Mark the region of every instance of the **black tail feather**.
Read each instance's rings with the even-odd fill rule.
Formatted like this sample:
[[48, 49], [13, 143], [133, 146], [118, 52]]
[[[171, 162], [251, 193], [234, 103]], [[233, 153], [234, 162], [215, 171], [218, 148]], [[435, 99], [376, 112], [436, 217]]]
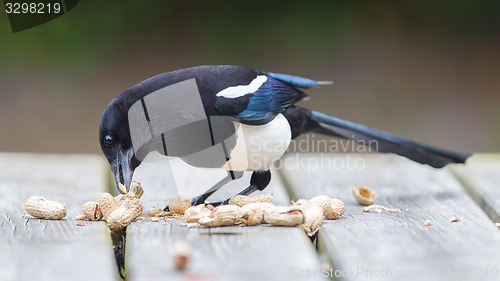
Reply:
[[450, 163], [464, 163], [471, 154], [460, 153], [438, 148], [384, 132], [362, 125], [330, 116], [315, 111], [311, 111], [311, 119], [320, 125], [313, 131], [322, 134], [354, 140], [363, 144], [369, 144], [372, 148], [378, 152], [393, 153], [403, 156], [420, 163], [429, 165], [436, 168], [440, 168]]

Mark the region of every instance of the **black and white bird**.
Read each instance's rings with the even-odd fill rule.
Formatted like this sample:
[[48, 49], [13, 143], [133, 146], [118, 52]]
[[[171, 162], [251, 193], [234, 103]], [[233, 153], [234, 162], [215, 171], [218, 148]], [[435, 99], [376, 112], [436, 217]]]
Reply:
[[226, 183], [241, 176], [244, 171], [253, 171], [249, 186], [238, 194], [247, 195], [257, 190], [263, 190], [271, 180], [270, 166], [281, 158], [292, 140], [302, 134], [313, 132], [352, 140], [369, 145], [376, 144], [377, 152], [394, 153], [439, 169], [449, 163], [463, 163], [470, 155], [441, 149], [294, 105], [308, 95], [301, 90], [332, 83], [325, 81], [317, 81], [296, 76], [258, 71], [239, 66], [225, 65], [221, 66], [198, 66], [157, 75], [127, 89], [113, 99], [105, 110], [100, 124], [99, 139], [102, 151], [108, 160], [118, 189], [120, 182], [128, 190], [135, 170], [149, 152], [156, 151], [167, 156], [178, 157], [190, 165], [198, 167], [224, 169], [228, 171], [227, 177], [201, 195], [191, 200], [193, 204], [204, 203], [208, 197]]

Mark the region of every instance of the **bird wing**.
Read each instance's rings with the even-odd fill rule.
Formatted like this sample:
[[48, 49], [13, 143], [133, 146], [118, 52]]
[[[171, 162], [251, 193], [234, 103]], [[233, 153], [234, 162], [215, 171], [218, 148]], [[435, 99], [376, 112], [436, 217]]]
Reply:
[[261, 73], [254, 78], [249, 84], [229, 87], [218, 92], [216, 96], [215, 107], [219, 114], [236, 118], [243, 124], [256, 125], [261, 125], [266, 124], [273, 120], [275, 116], [302, 99], [308, 95], [296, 88], [298, 84], [286, 78], [294, 77], [304, 79], [304, 78], [280, 74], [280, 77], [274, 77], [275, 73]]

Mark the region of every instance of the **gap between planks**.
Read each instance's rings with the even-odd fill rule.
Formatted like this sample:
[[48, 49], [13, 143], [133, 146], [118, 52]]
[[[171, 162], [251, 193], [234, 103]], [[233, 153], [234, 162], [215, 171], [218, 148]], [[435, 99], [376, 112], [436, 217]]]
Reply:
[[[443, 280], [498, 279], [500, 258], [497, 254], [500, 250], [500, 239], [498, 230], [481, 209], [472, 201], [452, 174], [446, 169], [438, 170], [392, 155], [370, 154], [321, 154], [288, 154], [291, 160], [283, 159], [289, 165], [281, 171], [287, 181], [291, 194], [300, 198], [309, 198], [322, 194], [341, 199], [346, 205], [345, 213], [338, 221], [326, 221], [319, 232], [320, 249], [329, 256], [334, 268], [333, 274], [341, 279], [350, 280]], [[401, 210], [401, 212], [376, 212], [364, 213], [353, 197], [351, 188], [360, 185], [365, 185], [377, 191], [379, 197], [376, 203]], [[320, 165], [314, 169], [308, 169], [299, 163], [303, 158], [316, 159], [316, 163], [320, 163], [319, 158], [347, 160], [347, 156], [361, 159], [366, 165], [360, 169]], [[460, 222], [450, 223], [448, 218], [460, 216]], [[423, 224], [427, 219], [433, 223], [430, 227]]]
[[[162, 280], [167, 276], [172, 280], [196, 279], [203, 280], [324, 280], [323, 275], [303, 276], [305, 271], [320, 272], [320, 261], [316, 251], [303, 231], [298, 227], [273, 227], [269, 225], [246, 227], [235, 226], [212, 228], [188, 228], [179, 221], [168, 219], [160, 219], [158, 223], [148, 220], [133, 222], [127, 229], [126, 266], [128, 279], [133, 281], [148, 280]], [[145, 213], [151, 208], [163, 208], [169, 199], [180, 194], [184, 197], [190, 198], [225, 176], [225, 172], [205, 171], [169, 161], [170, 164], [162, 163], [147, 164], [138, 171], [135, 180], [141, 182], [145, 190], [142, 200], [145, 204]], [[170, 254], [171, 246], [178, 240], [188, 241], [192, 248], [192, 255], [185, 271], [175, 270]], [[273, 193], [273, 203], [280, 205], [290, 205], [290, 200], [279, 179], [278, 174], [275, 170], [269, 188], [255, 194]], [[224, 199], [237, 193], [249, 184], [250, 172], [243, 177], [229, 184], [220, 192], [215, 193], [214, 201]], [[180, 190], [177, 186], [184, 187]]]
[[483, 210], [493, 222], [500, 223], [500, 154], [496, 153], [485, 154], [484, 152], [480, 154], [475, 154], [467, 160], [466, 165], [455, 165], [450, 167], [450, 169], [458, 180], [460, 181], [468, 194]]
[[[81, 206], [86, 201], [95, 200], [103, 190], [103, 179], [106, 165], [102, 158], [94, 155], [59, 155], [16, 153], [0, 153], [0, 234], [2, 238], [0, 242], [0, 279], [5, 281], [16, 280], [117, 280], [116, 268], [108, 229], [104, 222], [84, 221], [85, 226], [78, 226], [74, 217], [81, 214]], [[34, 195], [45, 196], [64, 204], [67, 209], [67, 216], [61, 220], [48, 220], [33, 218], [24, 211], [24, 203], [27, 198]]]

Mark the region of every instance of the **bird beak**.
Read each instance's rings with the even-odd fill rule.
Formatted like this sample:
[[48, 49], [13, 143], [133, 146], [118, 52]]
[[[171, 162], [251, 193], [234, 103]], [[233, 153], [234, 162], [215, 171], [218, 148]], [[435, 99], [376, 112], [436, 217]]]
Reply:
[[115, 160], [112, 162], [111, 166], [114, 177], [116, 187], [120, 193], [123, 193], [119, 186], [121, 183], [125, 188], [128, 193], [131, 184], [134, 171], [131, 167], [130, 163], [133, 155], [133, 148], [123, 151], [120, 146], [118, 150]]

